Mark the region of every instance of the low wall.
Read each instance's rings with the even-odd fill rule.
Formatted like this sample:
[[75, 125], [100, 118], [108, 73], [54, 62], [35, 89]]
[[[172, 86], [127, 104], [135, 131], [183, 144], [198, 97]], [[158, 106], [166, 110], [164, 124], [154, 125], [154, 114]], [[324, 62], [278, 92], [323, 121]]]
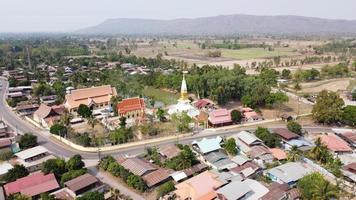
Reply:
[[164, 141], [186, 137], [192, 135], [190, 134], [181, 134], [179, 135], [178, 135], [163, 137], [152, 139], [144, 140], [135, 142], [131, 142], [117, 145], [110, 146], [96, 147], [84, 147], [80, 145], [74, 143], [64, 138], [57, 135], [52, 135], [53, 138], [55, 138], [61, 142], [77, 150], [85, 152], [98, 152], [100, 149], [100, 152], [111, 151], [112, 151], [133, 147], [138, 146], [142, 146], [154, 143], [162, 142]]

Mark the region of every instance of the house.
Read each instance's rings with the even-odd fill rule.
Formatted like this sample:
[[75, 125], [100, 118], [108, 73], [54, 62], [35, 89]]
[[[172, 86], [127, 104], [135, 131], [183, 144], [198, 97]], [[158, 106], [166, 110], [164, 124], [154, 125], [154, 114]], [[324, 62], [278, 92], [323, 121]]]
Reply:
[[203, 156], [206, 163], [214, 169], [219, 170], [219, 171], [233, 168], [237, 166], [237, 164], [230, 160], [228, 156], [224, 153], [218, 151], [212, 152], [211, 152]]
[[288, 141], [294, 139], [298, 139], [299, 137], [300, 136], [290, 131], [286, 128], [276, 128], [271, 130], [273, 131], [273, 132], [279, 136], [282, 140], [283, 141]]
[[4, 139], [0, 139], [0, 153], [8, 152], [12, 152], [12, 147], [11, 149], [12, 144], [12, 140], [8, 138]]
[[47, 160], [55, 158], [54, 156], [49, 153], [47, 149], [42, 146], [35, 146], [37, 147], [30, 148], [17, 153], [14, 155], [17, 157], [16, 162], [23, 165], [31, 172], [41, 169], [42, 165], [42, 163], [46, 161]]
[[280, 116], [282, 120], [286, 122], [290, 121], [294, 119], [293, 116], [292, 116], [288, 114], [285, 113]]
[[56, 199], [65, 200], [75, 200], [76, 198], [76, 194], [74, 192], [67, 188], [63, 188], [54, 192], [50, 193], [50, 195], [53, 195]]
[[356, 148], [356, 130], [348, 129], [332, 129], [334, 133], [347, 142], [348, 142], [351, 147]]
[[217, 109], [219, 110], [214, 110], [209, 114], [208, 123], [209, 121], [209, 126], [215, 127], [219, 127], [229, 125], [233, 124], [232, 123], [232, 121], [230, 111], [229, 111], [226, 109]]
[[133, 158], [128, 158], [124, 159], [121, 161], [119, 161], [119, 164], [134, 174], [139, 176], [143, 176], [157, 170], [157, 167], [156, 167], [152, 164], [145, 161], [141, 159], [135, 157]]
[[268, 188], [269, 192], [263, 196], [262, 195], [261, 200], [287, 200], [289, 195], [289, 191], [288, 193], [289, 188], [288, 184], [281, 184], [274, 182]]
[[351, 182], [356, 183], [356, 162], [354, 162], [344, 166], [342, 170], [341, 170], [345, 178]]
[[281, 149], [277, 148], [270, 148], [269, 150], [272, 154], [275, 159], [279, 161], [284, 160], [288, 159], [287, 158], [287, 156], [286, 152]]
[[260, 174], [262, 170], [258, 165], [251, 161], [248, 161], [236, 167], [230, 169], [230, 172], [236, 175], [240, 175], [244, 178], [250, 178], [254, 177], [259, 174]]
[[312, 148], [312, 144], [308, 141], [303, 138], [299, 137], [301, 138], [296, 139], [292, 139], [288, 141], [287, 140], [283, 141], [282, 145], [285, 150], [289, 150], [294, 146], [295, 146], [300, 150], [305, 152], [306, 151], [310, 150]]
[[39, 105], [37, 104], [32, 104], [32, 103], [30, 104], [26, 103], [28, 104], [23, 104], [19, 105], [19, 103], [16, 107], [16, 112], [21, 116], [27, 116], [32, 115], [37, 109], [38, 111]]
[[251, 160], [246, 156], [241, 154], [239, 155], [237, 155], [231, 158], [232, 161], [239, 165], [239, 166], [244, 164], [249, 161]]
[[35, 121], [42, 126], [46, 128], [49, 128], [54, 124], [60, 120], [61, 116], [64, 112], [64, 108], [62, 105], [58, 106], [51, 106], [51, 107], [44, 104], [41, 104], [39, 108], [34, 112], [33, 117], [34, 121]]
[[10, 163], [6, 162], [2, 162], [1, 164], [0, 162], [0, 178], [4, 176], [9, 170], [13, 168], [13, 167]]
[[73, 90], [70, 91], [70, 94], [66, 94], [64, 106], [68, 109], [69, 112], [76, 112], [79, 106], [79, 105], [83, 104], [86, 105], [92, 109], [104, 108], [109, 107], [110, 103], [111, 97], [116, 96], [117, 96], [117, 93], [115, 88], [108, 85], [103, 86], [95, 87]]
[[218, 199], [223, 200], [235, 200], [239, 199], [250, 200], [255, 200], [260, 198], [267, 194], [269, 192], [268, 188], [267, 188], [257, 181], [255, 180], [249, 179], [245, 179], [247, 180], [239, 181], [234, 181], [222, 187], [216, 191], [216, 192]]
[[240, 149], [242, 152], [246, 154], [250, 149], [251, 147], [259, 145], [263, 145], [263, 142], [253, 134], [249, 132], [245, 131], [242, 131], [237, 134], [233, 135], [232, 138], [234, 138], [237, 145]]
[[145, 106], [144, 99], [137, 97], [133, 98], [124, 99], [120, 102], [117, 105], [118, 116], [125, 117], [128, 119], [141, 119], [144, 117], [145, 113]]
[[201, 200], [205, 199], [210, 200], [216, 198], [216, 195], [215, 190], [222, 186], [224, 184], [216, 178], [218, 178], [218, 176], [212, 172], [206, 171], [202, 173], [187, 180], [176, 185], [175, 186], [176, 190], [173, 192], [177, 195], [178, 199], [182, 199]]
[[249, 122], [261, 121], [265, 119], [260, 115], [258, 114], [254, 111], [250, 112], [247, 112], [243, 113], [244, 119], [244, 121]]
[[322, 143], [326, 145], [328, 149], [334, 153], [339, 154], [347, 153], [351, 153], [352, 151], [352, 150], [348, 144], [348, 143], [344, 141], [338, 137], [334, 135], [321, 135], [317, 137], [319, 137]]
[[161, 183], [168, 181], [171, 177], [172, 170], [162, 169], [164, 168], [158, 168], [158, 169], [143, 176], [142, 177], [146, 184], [149, 188], [153, 187]]
[[267, 177], [268, 177], [273, 181], [281, 184], [285, 183], [292, 187], [296, 184], [298, 180], [309, 174], [314, 172], [314, 171], [308, 164], [300, 162], [289, 162], [271, 169], [269, 169], [265, 172]]
[[57, 95], [51, 95], [47, 96], [44, 96], [40, 97], [40, 102], [49, 106], [54, 105], [57, 99]]
[[100, 183], [99, 180], [94, 176], [87, 173], [86, 174], [79, 176], [71, 180], [64, 183], [64, 187], [65, 186], [70, 190], [77, 195], [81, 194], [90, 190], [96, 187], [101, 184]]
[[215, 104], [214, 102], [208, 99], [200, 99], [194, 103], [194, 105], [196, 108], [202, 110], [200, 109], [204, 109], [208, 110], [214, 108]]
[[217, 150], [221, 149], [221, 144], [223, 143], [223, 139], [219, 136], [215, 137], [217, 138], [209, 138], [211, 139], [203, 138], [202, 140], [198, 141], [193, 141], [192, 143], [193, 147], [197, 149], [202, 155], [215, 151], [219, 151]]
[[177, 182], [177, 183], [180, 182], [185, 179], [191, 177], [195, 174], [198, 174], [207, 169], [208, 169], [208, 166], [202, 163], [200, 163], [188, 168], [181, 171], [177, 171], [173, 173], [170, 175], [173, 179], [173, 180]]
[[272, 154], [267, 147], [260, 145], [256, 146], [251, 147], [249, 152], [247, 152], [247, 155], [256, 161], [259, 165], [264, 166], [264, 164], [268, 163], [272, 163], [274, 159], [273, 155]]
[[181, 149], [180, 149], [175, 145], [167, 145], [169, 146], [160, 147], [159, 150], [160, 155], [166, 159], [170, 159], [175, 157], [179, 155], [181, 151]]
[[54, 191], [56, 189], [60, 187], [53, 173], [48, 174], [46, 175], [41, 172], [37, 172], [24, 177], [16, 180], [16, 181], [9, 183], [5, 184], [4, 187], [5, 193], [7, 197], [13, 194], [19, 193], [26, 196], [31, 197], [37, 197], [42, 193]]

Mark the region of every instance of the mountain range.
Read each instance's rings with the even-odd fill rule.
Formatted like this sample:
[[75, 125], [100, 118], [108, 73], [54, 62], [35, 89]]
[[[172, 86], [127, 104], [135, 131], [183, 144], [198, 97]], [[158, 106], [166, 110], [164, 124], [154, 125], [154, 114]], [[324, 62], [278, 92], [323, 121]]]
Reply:
[[267, 33], [274, 34], [278, 34], [282, 33], [289, 34], [356, 34], [356, 20], [321, 19], [323, 18], [296, 16], [287, 15], [271, 16], [267, 16], [245, 15], [238, 14], [234, 15], [223, 15], [211, 17], [206, 17], [190, 19], [157, 20], [151, 19], [143, 19], [125, 18], [109, 19], [97, 25], [79, 30], [76, 33], [89, 34], [116, 34], [139, 35], [152, 34], [157, 35], [221, 35], [244, 34], [254, 33], [261, 34]]

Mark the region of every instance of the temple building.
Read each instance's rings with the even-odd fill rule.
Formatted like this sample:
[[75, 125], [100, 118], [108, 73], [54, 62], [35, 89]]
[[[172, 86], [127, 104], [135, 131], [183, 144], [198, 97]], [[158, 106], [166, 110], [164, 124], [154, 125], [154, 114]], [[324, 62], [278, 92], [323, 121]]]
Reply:
[[177, 104], [170, 107], [168, 111], [168, 114], [171, 115], [186, 112], [191, 118], [195, 117], [199, 115], [200, 111], [193, 106], [191, 104], [190, 100], [188, 99], [188, 95], [187, 86], [185, 78], [185, 74], [187, 74], [187, 71], [183, 71], [183, 78], [181, 86], [181, 94]]

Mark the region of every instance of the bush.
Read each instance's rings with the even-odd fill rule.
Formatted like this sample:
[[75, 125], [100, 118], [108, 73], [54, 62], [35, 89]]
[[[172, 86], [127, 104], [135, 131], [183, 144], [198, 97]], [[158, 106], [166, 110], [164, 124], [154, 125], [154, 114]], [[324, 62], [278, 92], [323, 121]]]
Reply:
[[10, 151], [0, 151], [0, 161], [6, 161], [10, 159], [13, 155], [14, 154]]
[[298, 122], [294, 121], [289, 121], [287, 124], [287, 126], [288, 130], [299, 135], [302, 135], [302, 127]]
[[167, 194], [175, 189], [174, 184], [172, 181], [168, 181], [170, 182], [167, 182], [158, 187], [157, 192], [157, 198], [165, 196]]
[[80, 135], [75, 138], [76, 143], [82, 146], [86, 147], [90, 146], [91, 140], [91, 139], [88, 134], [89, 133], [84, 133]]
[[94, 192], [88, 192], [83, 195], [82, 196], [77, 198], [76, 200], [105, 200], [104, 195], [103, 193], [100, 193], [96, 191]]
[[271, 134], [266, 128], [258, 127], [255, 133], [257, 137], [263, 141], [269, 148], [273, 148], [278, 147], [282, 144], [279, 143], [281, 142], [279, 137], [275, 134]]
[[130, 175], [129, 175], [126, 181], [127, 184], [132, 187], [142, 192], [144, 192], [147, 188], [147, 186], [144, 180], [139, 176], [132, 174]]
[[37, 136], [35, 136], [30, 133], [25, 133], [25, 134], [21, 136], [19, 143], [20, 148], [22, 149], [26, 149], [31, 148], [37, 146], [38, 142], [37, 144]]
[[44, 162], [43, 161], [42, 168], [42, 172], [46, 174], [53, 173], [54, 173], [57, 178], [61, 177], [65, 172], [67, 172], [66, 168], [66, 164], [64, 160], [62, 159], [57, 158], [55, 159], [50, 159]]
[[107, 170], [110, 163], [116, 162], [116, 160], [111, 156], [107, 156], [103, 158], [102, 158], [99, 163], [99, 167], [106, 171]]
[[236, 110], [232, 110], [231, 113], [231, 119], [233, 123], [239, 123], [241, 120], [243, 116], [242, 115], [240, 111]]
[[231, 138], [227, 140], [224, 145], [224, 148], [228, 154], [232, 155], [236, 155], [238, 153], [236, 143], [234, 138]]
[[67, 128], [63, 125], [59, 123], [57, 123], [53, 125], [50, 128], [50, 133], [54, 134], [55, 135], [63, 136], [66, 135], [67, 131]]
[[67, 161], [66, 166], [67, 170], [77, 170], [82, 169], [85, 165], [83, 161], [82, 162], [82, 158], [79, 154], [73, 156]]

